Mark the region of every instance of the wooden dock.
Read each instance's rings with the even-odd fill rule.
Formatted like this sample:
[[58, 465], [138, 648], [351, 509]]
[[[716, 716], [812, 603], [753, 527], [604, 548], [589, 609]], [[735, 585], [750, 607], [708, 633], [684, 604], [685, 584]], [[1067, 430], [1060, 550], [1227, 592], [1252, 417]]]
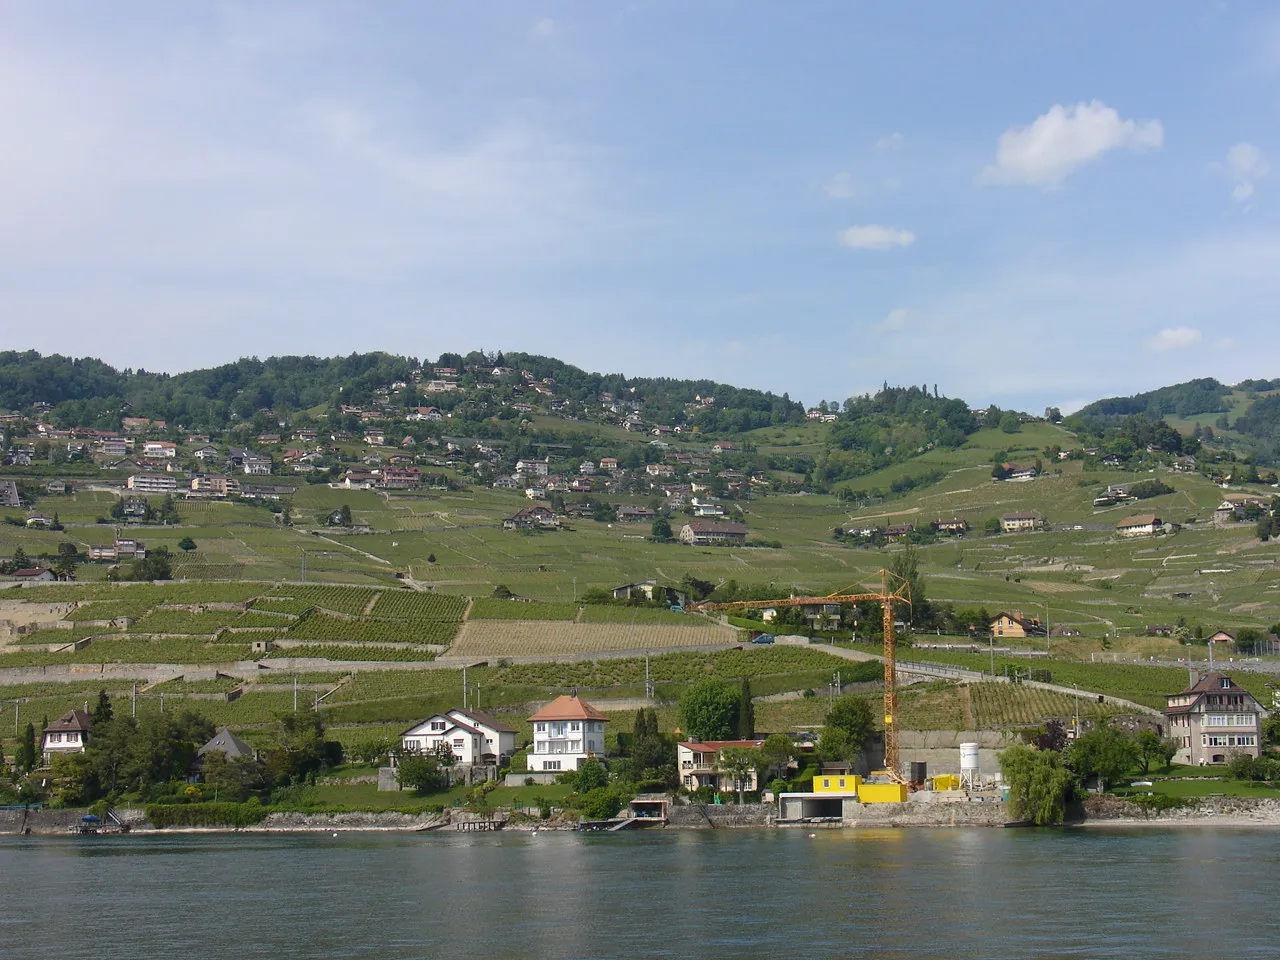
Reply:
[[455, 830], [467, 832], [492, 831], [501, 830], [505, 827], [505, 820], [494, 819], [492, 820], [464, 820], [456, 822], [454, 825]]

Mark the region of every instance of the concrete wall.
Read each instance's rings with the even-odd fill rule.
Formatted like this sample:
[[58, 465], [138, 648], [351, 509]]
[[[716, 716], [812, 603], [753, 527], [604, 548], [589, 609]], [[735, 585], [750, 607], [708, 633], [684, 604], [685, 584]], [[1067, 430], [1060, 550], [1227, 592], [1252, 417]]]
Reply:
[[714, 804], [670, 804], [668, 808], [668, 825], [690, 828], [712, 829], [768, 826], [773, 824], [777, 809], [771, 804], [718, 805]]
[[1009, 746], [1023, 742], [1017, 735], [1001, 731], [905, 731], [899, 731], [899, 745], [900, 759], [906, 773], [906, 764], [913, 762], [925, 762], [928, 766], [928, 776], [960, 773], [959, 744], [967, 742], [979, 743], [979, 767], [981, 776], [987, 780], [999, 772], [998, 753]]

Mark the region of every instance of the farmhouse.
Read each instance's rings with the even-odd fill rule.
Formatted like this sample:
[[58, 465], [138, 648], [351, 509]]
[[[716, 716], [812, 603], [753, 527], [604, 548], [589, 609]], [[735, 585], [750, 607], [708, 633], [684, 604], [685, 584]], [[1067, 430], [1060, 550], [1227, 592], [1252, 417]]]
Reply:
[[532, 772], [555, 772], [576, 770], [587, 757], [604, 755], [605, 725], [609, 718], [593, 706], [574, 695], [563, 695], [528, 717], [533, 726], [533, 742], [526, 759], [528, 769]]
[[1032, 531], [1043, 528], [1045, 521], [1036, 513], [1009, 513], [1001, 516], [1000, 521], [1001, 531], [1006, 533], [1015, 532]]
[[697, 519], [692, 519], [681, 527], [679, 533], [680, 541], [687, 544], [702, 546], [707, 545], [740, 545], [744, 543], [748, 532], [746, 527], [737, 523]]
[[1038, 618], [1025, 618], [1020, 610], [1007, 613], [1002, 612], [991, 624], [990, 628], [994, 637], [1023, 638], [1033, 636], [1044, 636], [1046, 632], [1044, 626]]
[[969, 525], [964, 519], [957, 519], [947, 520], [935, 520], [932, 525], [935, 532], [953, 535], [962, 535], [969, 530]]
[[551, 529], [558, 528], [561, 524], [560, 519], [548, 508], [540, 505], [519, 511], [503, 521], [503, 529], [510, 530]]
[[1197, 765], [1226, 763], [1232, 753], [1241, 753], [1256, 757], [1260, 756], [1262, 707], [1255, 698], [1226, 675], [1214, 671], [1201, 676], [1183, 691], [1168, 696], [1165, 714], [1169, 721], [1169, 734], [1181, 745], [1174, 762]]
[[736, 790], [753, 791], [757, 789], [757, 775], [755, 769], [749, 770], [743, 783], [739, 783], [733, 774], [720, 770], [720, 758], [722, 751], [733, 748], [758, 750], [763, 743], [763, 739], [719, 741], [686, 741], [677, 743], [677, 767], [682, 785], [691, 791], [707, 785], [718, 791], [731, 791]]
[[914, 532], [915, 528], [913, 524], [907, 523], [902, 524], [892, 524], [885, 527], [884, 532], [886, 539], [892, 542], [897, 542], [906, 538]]
[[1152, 514], [1129, 517], [1116, 524], [1116, 531], [1120, 537], [1130, 537], [1151, 536], [1164, 532], [1164, 524], [1158, 516]]

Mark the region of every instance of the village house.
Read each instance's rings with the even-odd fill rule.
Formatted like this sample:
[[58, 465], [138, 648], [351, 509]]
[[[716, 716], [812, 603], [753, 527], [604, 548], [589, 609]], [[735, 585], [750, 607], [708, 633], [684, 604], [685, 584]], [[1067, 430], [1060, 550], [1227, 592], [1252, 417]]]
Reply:
[[416, 724], [401, 734], [401, 746], [405, 753], [420, 754], [439, 754], [446, 751], [457, 764], [495, 763], [515, 752], [516, 729], [476, 710], [456, 708], [441, 714], [436, 714]]
[[220, 753], [227, 761], [246, 760], [256, 760], [258, 756], [256, 750], [224, 726], [213, 738], [197, 749], [196, 754], [188, 770], [188, 778], [197, 778], [201, 776], [205, 763], [205, 758], [212, 753]]
[[34, 528], [47, 529], [52, 528], [54, 522], [52, 517], [42, 514], [34, 514], [26, 518], [25, 525], [28, 528]]
[[691, 791], [708, 785], [718, 792], [725, 792], [741, 790], [749, 792], [756, 790], [758, 786], [756, 770], [752, 769], [747, 772], [745, 780], [740, 783], [733, 774], [720, 769], [720, 756], [723, 751], [736, 748], [758, 750], [763, 744], [763, 739], [718, 741], [700, 742], [696, 740], [677, 742], [677, 768], [682, 786]]
[[1005, 463], [1001, 465], [1005, 473], [1005, 481], [1027, 481], [1033, 479], [1037, 476], [1037, 472], [1034, 466], [1024, 466], [1013, 463]]
[[1035, 636], [1045, 636], [1046, 632], [1043, 624], [1039, 619], [1034, 617], [1030, 618], [1024, 617], [1023, 613], [1017, 610], [1007, 613], [1002, 612], [990, 625], [992, 636], [1004, 638], [1023, 638]]
[[718, 441], [711, 446], [711, 451], [716, 454], [736, 453], [738, 449], [733, 443], [726, 441]]
[[679, 529], [679, 538], [682, 543], [699, 546], [716, 545], [741, 545], [745, 543], [748, 531], [746, 527], [737, 523], [698, 519], [691, 519]]
[[244, 474], [253, 476], [270, 475], [272, 472], [273, 464], [271, 458], [258, 455], [248, 455], [243, 458], [241, 468]]
[[619, 522], [648, 522], [654, 520], [656, 515], [654, 511], [644, 506], [621, 504], [616, 509], [616, 517]]
[[100, 444], [100, 452], [104, 457], [113, 459], [123, 457], [127, 455], [129, 447], [129, 441], [123, 438], [104, 438]]
[[164, 441], [147, 441], [144, 445], [143, 452], [144, 456], [160, 458], [175, 458], [177, 454], [177, 448], [175, 443]]
[[724, 507], [721, 503], [704, 500], [700, 500], [694, 496], [691, 502], [694, 517], [711, 517], [718, 518], [726, 516]]
[[491, 487], [499, 489], [515, 490], [519, 488], [519, 484], [515, 478], [506, 476], [496, 478]]
[[615, 458], [607, 457], [601, 459], [599, 462], [599, 466], [602, 471], [609, 472], [617, 472], [619, 469], [619, 461]]
[[14, 570], [8, 576], [13, 579], [27, 581], [53, 581], [59, 579], [52, 569], [41, 567], [31, 567]]
[[933, 530], [938, 533], [956, 536], [962, 535], [969, 530], [969, 525], [964, 519], [952, 519], [950, 520], [937, 520], [933, 521], [932, 526]]
[[671, 477], [675, 475], [675, 469], [672, 465], [660, 463], [647, 464], [645, 470], [646, 474], [652, 477]]
[[91, 731], [91, 716], [82, 709], [74, 709], [47, 725], [43, 730], [42, 749], [45, 764], [50, 763], [54, 756], [84, 752]]
[[560, 527], [561, 521], [549, 508], [542, 506], [535, 506], [520, 511], [504, 520], [502, 525], [504, 530], [556, 529]]
[[915, 529], [913, 524], [908, 523], [887, 525], [884, 529], [884, 537], [891, 542], [898, 542], [903, 540], [913, 533]]
[[21, 508], [21, 502], [17, 486], [15, 482], [11, 480], [0, 480], [0, 507], [17, 508]]
[[192, 456], [197, 459], [203, 462], [215, 461], [219, 459], [219, 455], [216, 448], [208, 443], [198, 447], [193, 451]]
[[521, 459], [516, 462], [516, 474], [520, 476], [529, 477], [547, 477], [549, 474], [549, 457], [542, 459]]
[[642, 596], [645, 600], [653, 602], [657, 593], [657, 599], [670, 605], [684, 606], [687, 600], [687, 593], [678, 589], [661, 585], [655, 580], [648, 580], [644, 582], [625, 584], [611, 589], [611, 594], [615, 600], [628, 600]]
[[418, 467], [388, 466], [381, 469], [381, 479], [378, 485], [385, 489], [415, 489], [421, 484], [421, 472]]
[[532, 772], [559, 772], [577, 769], [587, 757], [603, 756], [605, 747], [605, 726], [609, 717], [575, 695], [562, 695], [528, 718], [533, 727], [533, 744], [526, 757], [527, 769]]
[[1244, 754], [1254, 757], [1260, 756], [1262, 737], [1261, 724], [1263, 709], [1255, 698], [1226, 675], [1216, 672], [1210, 672], [1196, 678], [1186, 689], [1168, 696], [1165, 714], [1169, 722], [1169, 735], [1180, 744], [1174, 762], [1193, 765], [1222, 764], [1228, 762], [1232, 754]]
[[1009, 513], [1001, 516], [1000, 521], [1001, 531], [1006, 533], [1032, 531], [1040, 529], [1044, 526], [1044, 520], [1036, 513]]
[[1158, 516], [1151, 514], [1129, 517], [1116, 524], [1116, 531], [1119, 536], [1128, 538], [1132, 537], [1151, 536], [1163, 533], [1165, 528], [1163, 523]]

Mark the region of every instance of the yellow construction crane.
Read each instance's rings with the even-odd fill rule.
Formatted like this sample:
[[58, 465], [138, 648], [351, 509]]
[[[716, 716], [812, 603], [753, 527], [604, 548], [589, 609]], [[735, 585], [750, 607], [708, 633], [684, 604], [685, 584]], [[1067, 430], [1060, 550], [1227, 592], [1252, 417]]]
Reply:
[[796, 596], [774, 600], [721, 603], [694, 603], [688, 608], [695, 611], [728, 611], [775, 607], [818, 606], [867, 602], [880, 602], [883, 612], [884, 702], [884, 759], [886, 771], [897, 781], [904, 782], [899, 766], [899, 753], [896, 718], [895, 627], [894, 602], [911, 606], [910, 585], [905, 579], [895, 590], [889, 590], [890, 571], [880, 570], [882, 584], [880, 592], [854, 592], [862, 584], [855, 584], [841, 591], [825, 596]]

